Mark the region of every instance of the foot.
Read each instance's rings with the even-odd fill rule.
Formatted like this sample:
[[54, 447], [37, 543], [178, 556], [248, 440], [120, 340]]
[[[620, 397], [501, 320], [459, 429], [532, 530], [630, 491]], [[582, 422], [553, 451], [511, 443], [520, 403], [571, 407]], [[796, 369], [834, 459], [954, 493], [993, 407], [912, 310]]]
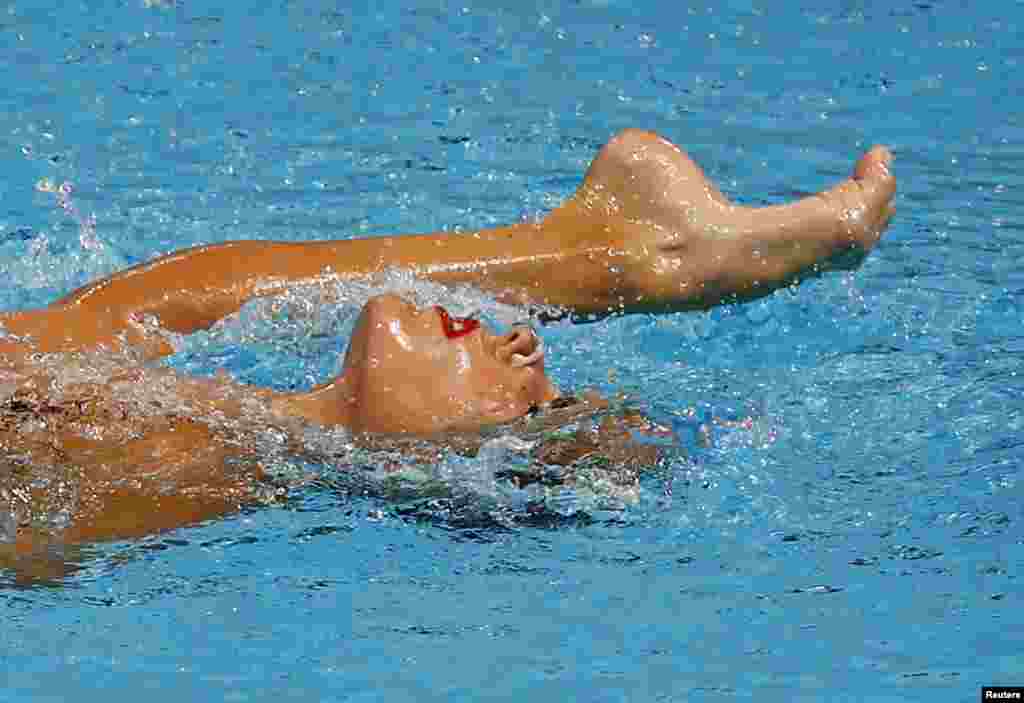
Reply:
[[890, 170], [893, 158], [891, 152], [883, 146], [875, 146], [859, 159], [850, 178], [822, 195], [835, 208], [839, 208], [839, 215], [848, 248], [866, 255], [876, 244], [896, 211], [892, 201], [897, 184]]
[[672, 310], [705, 308], [719, 303], [758, 297], [826, 269], [855, 264], [876, 244], [894, 212], [892, 202], [896, 182], [890, 172], [891, 154], [883, 147], [875, 147], [858, 161], [850, 178], [831, 189], [788, 205], [753, 208], [738, 206], [727, 199], [692, 160], [674, 144], [650, 132], [629, 129], [614, 137], [595, 158], [581, 187], [559, 215], [571, 214], [578, 228], [609, 239], [613, 250], [608, 265], [622, 270], [622, 310]]

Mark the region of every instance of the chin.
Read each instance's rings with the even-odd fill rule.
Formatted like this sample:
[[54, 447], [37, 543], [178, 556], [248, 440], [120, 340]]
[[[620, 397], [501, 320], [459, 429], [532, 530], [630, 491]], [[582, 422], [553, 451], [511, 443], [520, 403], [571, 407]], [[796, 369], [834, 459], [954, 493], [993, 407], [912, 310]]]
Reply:
[[481, 432], [487, 428], [507, 424], [515, 421], [527, 414], [530, 406], [523, 404], [511, 405], [507, 404], [496, 404], [481, 412], [465, 414], [442, 425], [435, 426], [429, 434], [460, 433], [470, 433]]
[[506, 401], [492, 404], [481, 417], [480, 426], [497, 425], [512, 422], [526, 415], [529, 411], [531, 404], [524, 402], [510, 402]]

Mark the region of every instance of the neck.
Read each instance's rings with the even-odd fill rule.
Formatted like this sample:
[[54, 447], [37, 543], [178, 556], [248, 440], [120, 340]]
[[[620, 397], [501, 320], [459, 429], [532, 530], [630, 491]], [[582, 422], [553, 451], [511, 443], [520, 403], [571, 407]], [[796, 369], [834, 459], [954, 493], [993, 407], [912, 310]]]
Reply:
[[307, 392], [277, 395], [271, 402], [272, 411], [279, 416], [287, 418], [300, 418], [322, 425], [352, 427], [352, 410], [355, 396], [346, 377], [343, 375], [325, 384], [318, 386]]

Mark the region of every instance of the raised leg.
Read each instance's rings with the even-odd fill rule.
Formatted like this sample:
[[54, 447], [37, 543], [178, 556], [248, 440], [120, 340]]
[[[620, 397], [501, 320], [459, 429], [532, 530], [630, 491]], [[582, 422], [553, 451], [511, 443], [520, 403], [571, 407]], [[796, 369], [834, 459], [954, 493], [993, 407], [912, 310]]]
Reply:
[[442, 233], [309, 243], [227, 242], [174, 253], [121, 272], [73, 292], [45, 311], [27, 312], [5, 320], [8, 331], [32, 338], [38, 352], [121, 344], [122, 335], [131, 345], [143, 345], [155, 356], [170, 349], [137, 324], [142, 315], [152, 316], [166, 329], [184, 334], [208, 326], [254, 297], [276, 294], [292, 286], [369, 276], [390, 268], [406, 269], [441, 283], [471, 283], [509, 302], [558, 306], [578, 315], [687, 310], [758, 297], [829, 268], [850, 265], [874, 246], [892, 215], [895, 181], [889, 170], [891, 154], [878, 146], [860, 159], [849, 179], [822, 193], [785, 205], [751, 209], [731, 203], [680, 148], [653, 133], [628, 129], [614, 137], [597, 155], [576, 194], [542, 221], [464, 234]]
[[725, 302], [755, 298], [824, 270], [857, 263], [876, 243], [892, 216], [895, 181], [890, 172], [891, 154], [883, 147], [874, 147], [856, 163], [851, 177], [828, 190], [790, 204], [759, 208], [743, 207], [730, 202], [687, 155], [670, 142], [648, 131], [625, 130], [608, 143], [595, 158], [578, 193], [551, 216], [550, 226], [600, 234], [607, 239], [621, 241], [621, 250], [608, 264], [623, 270], [622, 311], [701, 309]]

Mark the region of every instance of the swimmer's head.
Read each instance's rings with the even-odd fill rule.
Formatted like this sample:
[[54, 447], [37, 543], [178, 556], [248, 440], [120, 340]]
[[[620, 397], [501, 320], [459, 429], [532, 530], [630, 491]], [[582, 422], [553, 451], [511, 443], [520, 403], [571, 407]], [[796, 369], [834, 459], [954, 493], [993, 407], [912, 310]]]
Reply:
[[428, 435], [446, 432], [470, 431], [520, 418], [532, 409], [559, 396], [557, 390], [544, 373], [543, 346], [531, 328], [518, 325], [499, 335], [474, 319], [453, 317], [441, 307], [419, 308], [395, 295], [382, 295], [369, 299], [358, 318], [345, 358], [342, 378], [347, 424], [356, 432]]

